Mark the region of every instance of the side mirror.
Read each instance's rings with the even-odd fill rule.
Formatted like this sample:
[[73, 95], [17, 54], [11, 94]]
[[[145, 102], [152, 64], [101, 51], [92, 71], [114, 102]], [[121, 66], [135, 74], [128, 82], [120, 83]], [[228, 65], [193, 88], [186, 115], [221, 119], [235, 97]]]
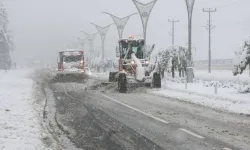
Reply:
[[154, 50], [155, 46], [155, 44], [153, 44], [151, 48], [152, 52]]

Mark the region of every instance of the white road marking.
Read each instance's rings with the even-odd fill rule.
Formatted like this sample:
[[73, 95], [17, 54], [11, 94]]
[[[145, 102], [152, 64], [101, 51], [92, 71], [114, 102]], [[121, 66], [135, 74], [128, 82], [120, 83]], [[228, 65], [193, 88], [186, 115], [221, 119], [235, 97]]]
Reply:
[[[101, 95], [113, 101], [122, 105], [131, 109], [140, 113], [156, 120], [163, 123], [168, 124], [170, 123], [166, 121], [159, 118], [155, 117], [140, 110], [124, 103], [117, 100], [104, 94], [100, 93]], [[181, 130], [184, 132], [185, 132], [191, 135], [201, 139], [203, 139], [205, 138], [201, 136], [188, 130], [183, 128], [178, 128]], [[221, 149], [225, 150], [232, 150], [232, 149], [225, 147]], [[73, 98], [71, 95], [70, 96]]]
[[100, 93], [100, 94], [109, 99], [115, 102], [127, 107], [142, 114], [154, 119], [158, 121], [163, 123], [167, 124], [170, 123], [162, 119], [155, 117], [140, 110], [131, 106], [126, 104], [119, 101], [104, 94]]
[[185, 132], [198, 138], [202, 139], [205, 138], [201, 136], [190, 131], [183, 128], [181, 128], [179, 129]]

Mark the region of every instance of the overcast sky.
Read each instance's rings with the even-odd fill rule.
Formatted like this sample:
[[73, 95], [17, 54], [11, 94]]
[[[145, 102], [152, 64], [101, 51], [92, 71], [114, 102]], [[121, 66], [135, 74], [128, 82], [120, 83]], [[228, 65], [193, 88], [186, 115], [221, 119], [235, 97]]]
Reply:
[[[13, 61], [24, 62], [36, 60], [46, 61], [50, 63], [56, 63], [56, 56], [58, 51], [65, 50], [71, 41], [75, 41], [77, 36], [84, 38], [84, 34], [79, 31], [82, 30], [91, 33], [97, 32], [96, 28], [89, 23], [92, 22], [104, 26], [113, 22], [112, 18], [105, 14], [100, 13], [104, 11], [111, 13], [119, 17], [123, 17], [132, 13], [137, 12], [136, 8], [131, 0], [2, 0], [7, 10], [16, 46], [16, 50], [12, 54]], [[209, 8], [207, 7], [217, 8], [217, 12], [212, 13], [212, 24], [216, 26], [212, 33], [212, 58], [232, 58], [234, 50], [237, 49], [244, 39], [250, 36], [249, 32], [250, 20], [250, 0], [196, 0], [193, 15], [193, 44], [197, 49], [195, 56], [195, 60], [205, 60], [208, 56], [208, 32], [203, 26], [207, 24], [208, 17], [208, 13], [202, 12], [202, 8]], [[176, 25], [176, 44], [185, 46], [187, 43], [187, 13], [185, 0], [158, 0], [151, 14], [149, 21], [147, 40], [148, 44], [156, 44], [156, 48], [163, 48], [171, 45], [171, 37], [169, 33], [171, 30], [171, 24], [167, 21], [172, 18], [180, 20]], [[105, 49], [106, 57], [115, 56], [115, 49], [118, 38], [117, 30], [115, 26], [111, 26], [106, 38]], [[142, 27], [139, 15], [134, 15], [129, 21], [123, 35], [126, 38], [129, 34], [142, 35]], [[99, 34], [94, 41], [94, 47], [96, 51], [101, 51], [101, 43]], [[86, 42], [85, 47], [86, 52], [89, 48]], [[148, 2], [151, 0], [139, 0], [142, 2]]]

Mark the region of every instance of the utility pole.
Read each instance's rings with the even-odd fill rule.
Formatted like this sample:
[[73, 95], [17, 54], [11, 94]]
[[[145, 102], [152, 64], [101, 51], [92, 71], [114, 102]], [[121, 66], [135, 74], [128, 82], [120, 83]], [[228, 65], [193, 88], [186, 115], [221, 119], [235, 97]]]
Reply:
[[208, 12], [209, 14], [209, 18], [207, 28], [209, 32], [209, 57], [208, 62], [209, 60], [208, 67], [208, 72], [211, 73], [211, 31], [214, 27], [213, 25], [212, 27], [211, 20], [211, 14], [212, 12], [216, 12], [217, 11], [215, 7], [215, 9], [208, 8], [210, 9], [203, 9], [203, 12]]
[[172, 45], [174, 45], [175, 41], [175, 23], [179, 22], [179, 20], [173, 20], [175, 19], [170, 20], [170, 19], [167, 21], [172, 23], [172, 33], [170, 34], [172, 37]]

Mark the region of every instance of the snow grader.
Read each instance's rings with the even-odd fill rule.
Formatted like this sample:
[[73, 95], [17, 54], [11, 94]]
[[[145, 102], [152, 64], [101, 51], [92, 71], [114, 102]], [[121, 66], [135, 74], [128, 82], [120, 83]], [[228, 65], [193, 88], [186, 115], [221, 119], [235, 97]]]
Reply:
[[116, 51], [116, 55], [118, 58], [117, 72], [110, 72], [109, 75], [109, 82], [117, 82], [118, 86], [118, 91], [121, 93], [126, 93], [131, 87], [138, 86], [144, 86], [149, 87], [160, 88], [161, 86], [161, 77], [159, 72], [157, 68], [159, 66], [150, 64], [150, 61], [149, 56], [152, 52], [154, 48], [154, 44], [152, 47], [146, 54], [145, 49], [144, 39], [136, 39], [133, 37], [129, 37], [129, 39], [125, 39], [119, 40], [119, 46], [118, 46]]

